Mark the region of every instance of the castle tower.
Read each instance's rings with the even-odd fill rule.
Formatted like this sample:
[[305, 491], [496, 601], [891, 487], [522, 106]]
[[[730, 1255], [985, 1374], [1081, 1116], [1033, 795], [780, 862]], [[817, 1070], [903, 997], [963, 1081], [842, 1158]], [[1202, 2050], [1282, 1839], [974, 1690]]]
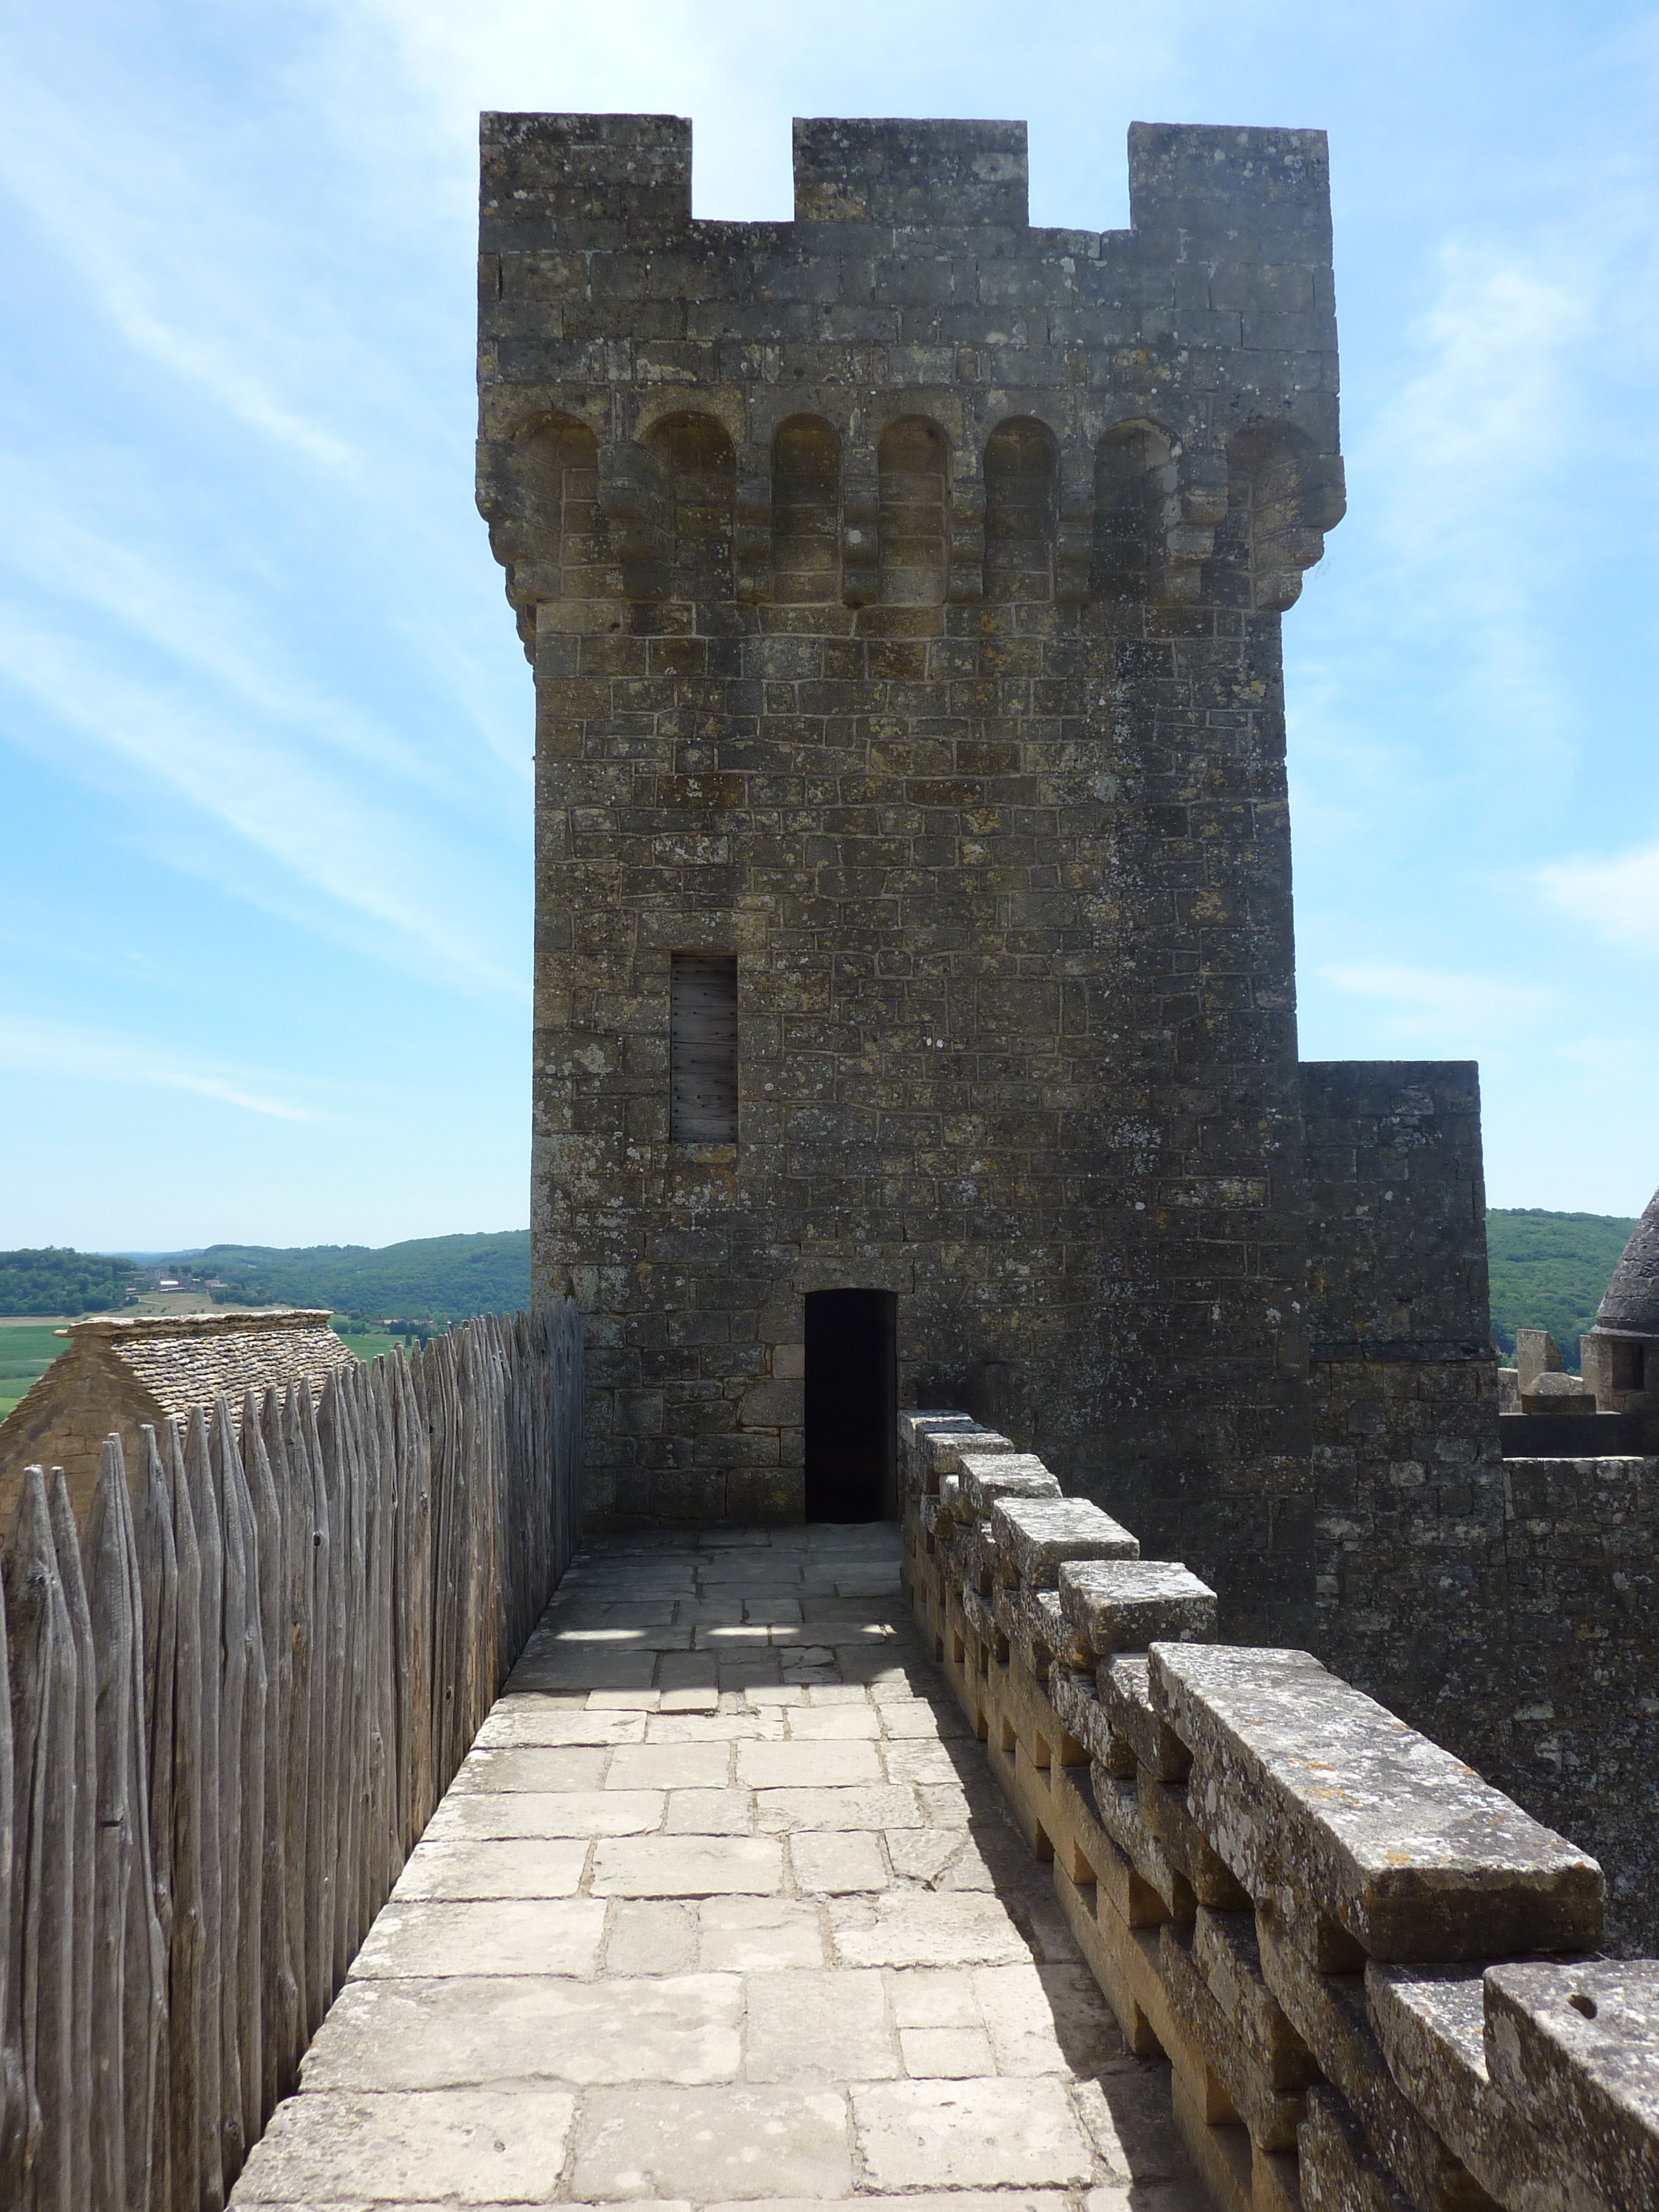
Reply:
[[1293, 1634], [1312, 1584], [1300, 1147], [1279, 623], [1342, 510], [1327, 164], [1322, 133], [1134, 125], [1127, 232], [1031, 228], [1023, 124], [798, 121], [793, 223], [694, 222], [689, 125], [672, 117], [487, 115], [482, 124], [479, 499], [536, 678], [538, 769], [532, 1273], [538, 1295], [572, 1284], [589, 1321], [590, 1510], [598, 1520], [848, 1516], [878, 1510], [891, 1401], [969, 1404], [1222, 1585], [1226, 1632]]
[[1585, 1385], [1595, 1394], [1600, 1412], [1630, 1413], [1643, 1415], [1647, 1451], [1659, 1446], [1659, 1193], [1656, 1193], [1631, 1236], [1601, 1302], [1592, 1328], [1580, 1338], [1581, 1362]]

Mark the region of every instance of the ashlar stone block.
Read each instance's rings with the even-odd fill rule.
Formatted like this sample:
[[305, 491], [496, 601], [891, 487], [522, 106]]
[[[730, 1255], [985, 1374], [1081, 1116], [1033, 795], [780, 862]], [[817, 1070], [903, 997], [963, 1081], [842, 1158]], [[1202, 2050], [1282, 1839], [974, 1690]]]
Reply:
[[1004, 1575], [1035, 1589], [1057, 1589], [1060, 1566], [1066, 1560], [1138, 1559], [1139, 1541], [1087, 1499], [1077, 1498], [1006, 1500], [995, 1503], [991, 1514], [993, 1538]]
[[1060, 1483], [1037, 1455], [1014, 1451], [990, 1452], [963, 1447], [960, 1451], [957, 1471], [969, 1511], [981, 1520], [989, 1518], [994, 1502], [1000, 1498], [1058, 1498], [1061, 1494]]
[[1153, 1641], [1214, 1641], [1218, 1606], [1217, 1595], [1181, 1563], [1127, 1559], [1063, 1561], [1058, 1572], [1059, 1601], [1066, 1615], [1091, 1650], [1103, 1659], [1120, 1651], [1146, 1651]]
[[1585, 2175], [1609, 2205], [1659, 2203], [1659, 1960], [1589, 1960], [1575, 1965], [1534, 1962], [1491, 1966], [1485, 1978], [1485, 2046], [1491, 2081], [1534, 2128], [1559, 2142], [1574, 2169]]
[[1256, 1899], [1283, 1884], [1336, 1919], [1369, 1956], [1395, 1960], [1500, 1957], [1529, 1950], [1587, 1948], [1600, 1936], [1602, 1879], [1595, 1860], [1538, 1823], [1458, 1760], [1302, 1652], [1157, 1644], [1149, 1656], [1151, 1701], [1194, 1755], [1188, 1794], [1194, 1819]]
[[262, 2139], [253, 2146], [236, 2189], [237, 2202], [298, 2206], [306, 2203], [447, 2201], [465, 2204], [550, 2201], [556, 2194], [576, 2102], [568, 2092], [532, 2087], [471, 2085], [465, 2088], [407, 2093], [338, 2092], [289, 2098], [277, 2107]]

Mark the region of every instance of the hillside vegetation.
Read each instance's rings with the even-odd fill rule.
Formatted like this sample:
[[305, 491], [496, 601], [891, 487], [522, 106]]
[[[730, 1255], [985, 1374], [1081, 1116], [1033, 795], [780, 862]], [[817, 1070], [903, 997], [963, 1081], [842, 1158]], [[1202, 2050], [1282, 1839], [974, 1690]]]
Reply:
[[343, 1315], [374, 1320], [391, 1317], [456, 1322], [485, 1313], [514, 1311], [527, 1304], [529, 1294], [529, 1237], [524, 1231], [419, 1239], [377, 1249], [351, 1246], [285, 1249], [216, 1245], [190, 1257], [193, 1268], [220, 1279], [210, 1295], [218, 1304], [327, 1305]]
[[1577, 1371], [1579, 1336], [1593, 1323], [1595, 1313], [1635, 1223], [1631, 1218], [1519, 1209], [1488, 1211], [1487, 1225], [1492, 1336], [1507, 1359], [1514, 1358], [1516, 1329], [1526, 1326], [1547, 1328], [1560, 1348], [1566, 1368]]
[[139, 1266], [129, 1260], [59, 1249], [0, 1253], [0, 1314], [69, 1316], [123, 1308], [128, 1287], [145, 1289], [155, 1277], [168, 1273], [204, 1304], [327, 1306], [348, 1318], [416, 1320], [447, 1325], [489, 1312], [514, 1311], [529, 1302], [528, 1231], [422, 1238], [378, 1249], [345, 1245], [282, 1249], [222, 1244]]
[[133, 1262], [125, 1258], [81, 1253], [64, 1247], [0, 1252], [0, 1315], [55, 1316], [77, 1316], [122, 1306], [127, 1284], [137, 1272]]
[[[395, 1319], [447, 1324], [526, 1305], [529, 1293], [529, 1232], [520, 1231], [412, 1240], [383, 1248], [339, 1246], [289, 1248], [218, 1245], [163, 1263], [201, 1289], [203, 1303], [330, 1306], [345, 1323]], [[1577, 1368], [1578, 1336], [1588, 1328], [1635, 1221], [1631, 1218], [1498, 1208], [1487, 1215], [1492, 1332], [1502, 1352], [1512, 1358], [1518, 1327], [1544, 1326], [1554, 1335], [1568, 1366]], [[146, 1276], [128, 1260], [55, 1249], [0, 1253], [0, 1314], [70, 1316], [122, 1306], [127, 1285]]]

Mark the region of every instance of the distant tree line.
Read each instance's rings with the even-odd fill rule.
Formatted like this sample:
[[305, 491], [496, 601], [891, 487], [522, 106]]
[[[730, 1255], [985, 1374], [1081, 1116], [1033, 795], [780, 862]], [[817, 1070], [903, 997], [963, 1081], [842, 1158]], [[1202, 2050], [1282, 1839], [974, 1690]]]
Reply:
[[126, 1259], [78, 1252], [67, 1247], [0, 1251], [0, 1313], [14, 1316], [78, 1316], [123, 1306], [127, 1286], [138, 1270]]
[[397, 1316], [400, 1334], [421, 1324], [430, 1330], [487, 1313], [514, 1311], [529, 1304], [530, 1283], [528, 1231], [415, 1239], [384, 1248], [347, 1246], [284, 1249], [215, 1245], [192, 1256], [192, 1266], [221, 1283], [209, 1293], [216, 1303], [236, 1305], [276, 1304], [331, 1307], [338, 1314], [376, 1325]]

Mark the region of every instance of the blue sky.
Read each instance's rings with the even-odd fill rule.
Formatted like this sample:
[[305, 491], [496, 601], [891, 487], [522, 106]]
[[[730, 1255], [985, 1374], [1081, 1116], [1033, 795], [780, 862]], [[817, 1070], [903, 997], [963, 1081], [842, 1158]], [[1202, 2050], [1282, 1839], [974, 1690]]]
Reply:
[[672, 110], [694, 118], [697, 213], [750, 219], [788, 214], [791, 114], [964, 114], [1029, 120], [1035, 220], [1105, 228], [1127, 220], [1124, 133], [1130, 119], [1322, 125], [1331, 133], [1350, 513], [1285, 624], [1304, 1055], [1479, 1057], [1492, 1202], [1637, 1212], [1659, 1178], [1659, 823], [1652, 578], [1659, 544], [1659, 9], [1611, 5], [1074, 5], [845, 0], [829, 5], [307, 0], [70, 0], [12, 14], [0, 41], [0, 1243], [158, 1248], [216, 1241], [367, 1241], [521, 1224], [526, 1216], [532, 687], [472, 499], [472, 281], [478, 107]]

